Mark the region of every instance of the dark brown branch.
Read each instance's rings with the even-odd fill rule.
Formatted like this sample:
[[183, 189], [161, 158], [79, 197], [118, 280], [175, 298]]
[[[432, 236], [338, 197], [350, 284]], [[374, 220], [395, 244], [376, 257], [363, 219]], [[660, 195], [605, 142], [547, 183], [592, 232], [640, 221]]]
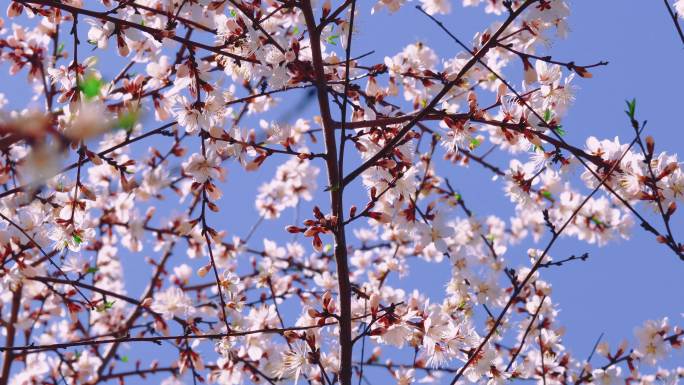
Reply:
[[76, 7], [50, 0], [15, 0], [20, 3], [29, 3], [38, 4], [55, 8], [61, 9], [68, 12], [86, 15], [118, 25], [136, 29], [151, 35], [156, 39], [160, 41], [166, 38], [191, 47], [199, 48], [221, 55], [226, 56], [238, 61], [245, 61], [253, 63], [259, 63], [255, 59], [243, 57], [223, 50], [219, 48], [195, 41], [190, 40], [176, 35], [173, 32], [160, 30], [110, 16], [106, 12], [104, 13]]
[[21, 303], [22, 287], [20, 284], [13, 292], [12, 296], [10, 318], [6, 327], [6, 331], [5, 351], [0, 379], [0, 385], [7, 385], [8, 381], [12, 362], [14, 358], [14, 354], [12, 348], [14, 348], [14, 343], [16, 332], [16, 325]]
[[517, 349], [515, 349], [511, 358], [505, 370], [507, 372], [509, 371], [518, 356], [522, 350], [525, 343], [526, 338], [531, 330], [546, 298], [545, 295], [540, 302], [540, 303], [532, 318], [521, 339], [520, 344]]
[[505, 20], [499, 28], [489, 39], [483, 46], [461, 69], [453, 80], [446, 84], [444, 88], [428, 103], [426, 107], [413, 117], [383, 148], [361, 165], [342, 179], [342, 186], [346, 186], [363, 172], [376, 164], [376, 162], [391, 152], [394, 148], [413, 127], [427, 115], [432, 112], [439, 102], [454, 86], [460, 82], [465, 75], [489, 50], [497, 41], [497, 40], [508, 27], [525, 9], [538, 0], [527, 0]]
[[334, 230], [335, 244], [335, 256], [339, 289], [340, 313], [340, 334], [339, 338], [340, 346], [340, 385], [351, 385], [352, 367], [352, 342], [351, 290], [347, 252], [342, 195], [344, 185], [341, 181], [339, 170], [336, 139], [331, 114], [321, 50], [320, 32], [316, 25], [312, 7], [310, 0], [303, 0], [301, 8], [304, 16], [309, 34], [318, 100], [324, 132], [326, 157], [326, 166], [330, 191], [332, 214], [337, 224]]
[[589, 195], [586, 196], [563, 224], [558, 231], [554, 233], [551, 239], [540, 256], [536, 261], [526, 276], [513, 291], [509, 299], [487, 334], [474, 352], [470, 356], [467, 362], [461, 368], [452, 381], [450, 385], [455, 385], [461, 377], [466, 369], [471, 365], [495, 333], [518, 295], [527, 284], [538, 269], [547, 254], [565, 229], [574, 219], [587, 202], [595, 195], [617, 167], [624, 157], [636, 143], [636, 139], [634, 139], [618, 160]]
[[[130, 138], [108, 149], [102, 151], [97, 154], [100, 158], [121, 148], [151, 136], [165, 132], [165, 130], [177, 124], [175, 122], [171, 122], [134, 138]], [[0, 193], [0, 199], [23, 191], [27, 191], [36, 184], [32, 183], [16, 187], [12, 189]], [[76, 168], [81, 164], [84, 164], [90, 162], [90, 158], [85, 158], [80, 161], [74, 163], [49, 176], [45, 179], [48, 179]]]
[[684, 33], [677, 17], [681, 15], [679, 15], [673, 10], [668, 0], [664, 0], [664, 3], [671, 18], [675, 27], [679, 37], [683, 44], [684, 44]]

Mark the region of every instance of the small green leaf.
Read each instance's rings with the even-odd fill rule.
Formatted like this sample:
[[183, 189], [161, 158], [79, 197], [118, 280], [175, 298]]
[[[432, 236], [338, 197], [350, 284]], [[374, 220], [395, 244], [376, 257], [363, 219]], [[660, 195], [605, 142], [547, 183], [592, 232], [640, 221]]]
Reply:
[[552, 118], [552, 111], [549, 109], [545, 109], [543, 117], [544, 121], [548, 123]]
[[62, 52], [63, 52], [65, 47], [64, 43], [60, 43], [58, 47], [56, 53], [58, 57]]
[[467, 304], [466, 300], [462, 300], [459, 304], [458, 306], [458, 310], [462, 310], [465, 309]]
[[127, 363], [129, 360], [128, 356], [124, 356], [126, 355], [122, 356], [121, 355], [120, 359], [122, 362]]
[[120, 115], [117, 123], [118, 127], [127, 131], [131, 131], [134, 127], [139, 118], [139, 114], [138, 110], [131, 110], [126, 112], [125, 112]]
[[461, 194], [457, 193], [454, 193], [453, 195], [456, 200], [460, 202], [462, 198]]
[[481, 142], [476, 138], [472, 138], [470, 141], [469, 146], [470, 150], [472, 150], [480, 146]]
[[566, 131], [563, 129], [561, 125], [559, 125], [555, 127], [554, 130], [558, 135], [562, 136], [566, 135]]
[[541, 192], [542, 196], [549, 200], [551, 200], [553, 199], [552, 194], [548, 191], [545, 190]]
[[327, 37], [326, 40], [328, 44], [337, 45], [336, 41], [335, 40], [340, 36], [336, 35], [331, 35]]
[[80, 82], [80, 89], [84, 94], [87, 100], [93, 99], [94, 97], [98, 96], [103, 85], [102, 80], [98, 78], [93, 75], [91, 75]]
[[77, 245], [79, 245], [83, 242], [82, 238], [78, 235], [77, 234], [73, 234], [72, 236], [74, 241]]
[[635, 113], [636, 104], [636, 100], [635, 98], [630, 101], [628, 99], [626, 102], [628, 109], [626, 112], [629, 117], [633, 119], [634, 119]]
[[115, 302], [116, 301], [108, 301], [104, 300], [103, 303], [99, 304], [96, 309], [97, 311], [101, 313], [111, 309], [113, 306]]
[[86, 272], [86, 273], [90, 273], [92, 274], [96, 273], [99, 269], [98, 267], [89, 267]]
[[231, 17], [236, 17], [237, 15], [236, 11], [233, 9], [231, 9], [230, 12]]
[[326, 244], [323, 249], [323, 250], [325, 253], [329, 253], [332, 249], [332, 245], [330, 244]]
[[299, 34], [299, 26], [295, 26], [293, 30], [293, 34], [295, 35]]
[[593, 215], [590, 219], [592, 222], [598, 226], [605, 226], [605, 225], [601, 220], [594, 216]]

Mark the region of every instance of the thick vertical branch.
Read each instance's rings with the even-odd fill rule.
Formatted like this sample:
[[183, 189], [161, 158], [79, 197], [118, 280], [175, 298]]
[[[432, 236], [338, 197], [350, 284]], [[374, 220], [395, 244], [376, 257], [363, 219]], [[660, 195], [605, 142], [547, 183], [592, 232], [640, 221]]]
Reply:
[[[7, 325], [7, 330], [5, 347], [8, 348], [14, 347], [14, 343], [16, 332], [15, 326], [17, 322], [19, 310], [21, 304], [22, 286], [20, 286], [13, 292], [11, 312], [9, 322]], [[2, 368], [2, 373], [0, 377], [0, 385], [4, 385], [8, 384], [11, 366], [14, 354], [12, 350], [9, 349], [5, 351]]]
[[322, 120], [326, 153], [326, 164], [330, 193], [332, 215], [336, 217], [336, 224], [333, 230], [335, 239], [335, 257], [338, 277], [340, 310], [340, 333], [339, 337], [340, 347], [340, 384], [345, 385], [351, 385], [352, 363], [351, 308], [351, 288], [350, 284], [342, 200], [342, 190], [338, 164], [336, 137], [331, 114], [324, 69], [320, 46], [320, 32], [317, 28], [310, 0], [303, 0], [302, 9], [305, 19], [310, 40], [318, 101]]

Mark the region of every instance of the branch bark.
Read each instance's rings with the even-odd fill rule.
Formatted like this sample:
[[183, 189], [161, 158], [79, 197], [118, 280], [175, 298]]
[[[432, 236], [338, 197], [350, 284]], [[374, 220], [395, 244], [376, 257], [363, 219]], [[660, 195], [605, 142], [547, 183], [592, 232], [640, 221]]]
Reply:
[[20, 0], [19, 3], [24, 3], [37, 4], [60, 9], [72, 13], [86, 15], [102, 20], [107, 21], [120, 26], [136, 29], [151, 35], [157, 40], [161, 41], [165, 38], [175, 41], [184, 45], [203, 49], [207, 51], [226, 56], [238, 61], [245, 61], [253, 63], [258, 61], [254, 59], [240, 56], [223, 50], [218, 47], [212, 46], [199, 42], [190, 40], [176, 35], [171, 30], [162, 30], [153, 28], [121, 19], [109, 16], [107, 12], [101, 12], [80, 8], [49, 0]]
[[[5, 347], [10, 348], [14, 347], [14, 342], [16, 333], [16, 329], [15, 325], [17, 322], [19, 310], [21, 304], [22, 286], [19, 286], [14, 292], [12, 298], [12, 305], [10, 317], [7, 327], [7, 331]], [[2, 373], [0, 377], [0, 385], [7, 385], [9, 380], [11, 365], [14, 358], [13, 350], [9, 349], [5, 351], [2, 369]]]
[[346, 186], [364, 171], [376, 164], [376, 162], [391, 152], [394, 148], [411, 129], [426, 116], [431, 113], [444, 96], [446, 96], [451, 89], [458, 84], [469, 70], [484, 57], [491, 47], [495, 45], [501, 35], [516, 18], [527, 8], [538, 0], [527, 0], [506, 19], [499, 28], [480, 49], [473, 56], [461, 69], [453, 80], [446, 84], [442, 90], [417, 114], [403, 127], [395, 137], [391, 140], [378, 152], [342, 179], [342, 186]]
[[317, 28], [310, 0], [303, 0], [302, 5], [302, 11], [304, 15], [310, 39], [318, 102], [321, 114], [325, 141], [325, 155], [329, 186], [332, 214], [336, 219], [336, 227], [333, 231], [335, 240], [335, 256], [338, 279], [340, 308], [340, 333], [339, 337], [340, 347], [340, 371], [339, 376], [341, 385], [351, 385], [352, 368], [351, 307], [351, 287], [350, 282], [342, 199], [343, 187], [341, 181], [339, 170], [335, 129], [331, 115], [323, 62], [320, 45], [320, 32]]

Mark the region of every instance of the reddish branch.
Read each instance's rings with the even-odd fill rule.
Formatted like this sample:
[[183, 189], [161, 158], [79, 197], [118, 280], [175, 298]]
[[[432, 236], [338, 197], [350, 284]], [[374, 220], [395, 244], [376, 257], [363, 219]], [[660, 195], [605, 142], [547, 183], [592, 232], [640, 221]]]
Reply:
[[[150, 342], [159, 344], [163, 341], [167, 341], [191, 339], [208, 339], [212, 340], [227, 337], [239, 337], [257, 334], [283, 334], [289, 331], [303, 331], [330, 326], [338, 324], [338, 321], [329, 321], [323, 323], [305, 326], [296, 326], [285, 328], [268, 328], [252, 330], [238, 331], [233, 331], [225, 333], [188, 334], [168, 336], [135, 337], [127, 336], [119, 338], [103, 339], [91, 339], [80, 341], [62, 343], [38, 345], [14, 346], [9, 346], [1, 347], [0, 351], [41, 351], [62, 349], [79, 346], [94, 346], [112, 343], [116, 344], [134, 342]], [[386, 312], [394, 311], [395, 307], [401, 303], [397, 303], [388, 306], [380, 307], [379, 311]], [[353, 320], [361, 320], [370, 317], [372, 313], [366, 313], [349, 319]]]
[[[550, 130], [555, 139], [549, 136], [527, 128], [522, 124], [513, 125], [505, 124], [501, 126], [532, 135], [536, 136], [545, 141], [552, 144], [558, 149], [562, 148], [571, 152], [588, 172], [605, 188], [639, 219], [643, 228], [654, 234], [659, 242], [667, 245], [680, 259], [684, 260], [684, 246], [675, 241], [670, 228], [669, 217], [664, 211], [655, 184], [655, 177], [650, 166], [651, 183], [656, 201], [667, 231], [667, 236], [663, 235], [644, 218], [633, 206], [608, 184], [604, 183], [599, 173], [590, 167], [586, 162], [589, 161], [596, 165], [598, 170], [615, 169], [619, 171], [619, 161], [612, 167], [596, 156], [588, 154], [582, 150], [568, 144], [559, 132], [559, 126], [551, 123], [541, 123], [540, 125]], [[477, 52], [471, 50], [434, 17], [429, 15], [420, 8], [418, 8], [451, 37], [453, 41], [465, 49], [485, 68], [498, 79], [518, 98], [519, 102], [541, 122], [547, 122], [508, 81], [486, 63], [477, 57]], [[631, 124], [635, 131], [636, 136], [632, 144], [639, 143], [647, 160], [649, 159], [641, 140], [641, 129], [639, 123], [634, 116], [634, 111], [626, 111], [631, 120]], [[586, 77], [590, 76], [586, 70], [590, 66], [580, 67], [571, 62], [563, 64], [582, 76]], [[591, 66], [605, 65], [603, 61]], [[527, 55], [522, 53], [515, 51], [521, 55]], [[495, 122], [494, 126], [500, 124]], [[547, 61], [551, 59], [543, 58]]]
[[[147, 298], [151, 298], [154, 292], [161, 275], [164, 270], [164, 266], [172, 254], [174, 242], [170, 246], [167, 252], [165, 252], [158, 264], [139, 302], [135, 309], [124, 322], [122, 326], [119, 330], [125, 332], [129, 329], [144, 312], [144, 308], [141, 303]], [[113, 341], [114, 343], [108, 348], [103, 356], [102, 361], [97, 370], [97, 376], [99, 377], [103, 375], [108, 364], [115, 355], [120, 344], [120, 341]]]
[[[169, 128], [177, 124], [176, 122], [172, 122], [163, 125], [157, 128], [139, 136], [133, 138], [129, 138], [122, 142], [96, 154], [100, 157], [104, 157], [108, 154], [141, 140], [154, 135], [164, 133]], [[34, 184], [25, 184], [0, 193], [0, 199], [16, 194], [16, 193], [30, 190]], [[54, 177], [76, 168], [82, 164], [88, 163], [92, 160], [86, 157], [65, 167], [53, 175], [49, 175], [48, 177]]]
[[494, 34], [489, 39], [460, 70], [454, 79], [445, 85], [445, 87], [417, 114], [407, 123], [406, 123], [395, 137], [391, 140], [379, 151], [365, 162], [343, 178], [341, 186], [347, 185], [367, 169], [376, 165], [377, 162], [391, 152], [408, 132], [419, 122], [426, 116], [431, 113], [444, 96], [455, 86], [458, 84], [467, 73], [494, 45], [501, 35], [516, 18], [527, 8], [538, 0], [526, 0], [520, 7], [510, 14]]
[[76, 7], [50, 0], [14, 0], [23, 4], [37, 4], [53, 8], [57, 8], [71, 13], [84, 15], [93, 17], [101, 20], [110, 22], [116, 25], [140, 30], [151, 35], [157, 40], [162, 41], [164, 38], [169, 39], [190, 47], [203, 49], [217, 54], [229, 57], [237, 61], [245, 61], [255, 63], [259, 62], [256, 59], [243, 57], [210, 45], [188, 39], [178, 36], [171, 30], [161, 30], [110, 16], [108, 12], [100, 12]]
[[327, 170], [333, 221], [337, 224], [333, 231], [335, 239], [335, 256], [339, 289], [340, 313], [340, 384], [345, 385], [351, 385], [352, 368], [351, 299], [352, 292], [350, 283], [342, 198], [342, 192], [344, 185], [341, 181], [339, 170], [335, 130], [332, 119], [321, 50], [320, 31], [317, 27], [310, 0], [303, 0], [302, 9], [309, 34], [318, 100], [322, 121], [324, 133]]
[[5, 351], [0, 379], [0, 385], [5, 385], [8, 383], [11, 365], [14, 358], [14, 354], [12, 348], [14, 347], [14, 343], [16, 332], [16, 325], [21, 304], [22, 286], [19, 286], [14, 290], [12, 295], [10, 319], [9, 320], [6, 328], [5, 345]]
[[553, 232], [552, 237], [545, 248], [528, 273], [513, 290], [509, 299], [485, 337], [471, 355], [465, 365], [464, 364], [451, 382], [451, 385], [455, 385], [468, 367], [472, 364], [482, 351], [492, 337], [497, 331], [508, 311], [522, 290], [529, 282], [535, 273], [541, 266], [542, 262], [552, 247], [566, 228], [574, 219], [588, 201], [598, 192], [601, 187], [615, 170], [620, 162], [636, 143], [636, 137], [617, 161], [606, 174], [592, 192], [585, 197], [559, 229]]

